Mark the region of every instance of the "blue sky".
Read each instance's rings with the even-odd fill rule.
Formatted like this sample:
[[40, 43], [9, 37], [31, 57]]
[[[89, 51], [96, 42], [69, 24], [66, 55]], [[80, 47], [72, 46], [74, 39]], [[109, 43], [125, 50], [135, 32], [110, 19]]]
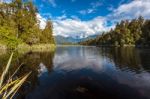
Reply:
[[34, 3], [39, 10], [39, 12], [43, 17], [48, 18], [54, 18], [59, 17], [65, 15], [69, 18], [75, 17], [75, 16], [82, 20], [89, 20], [94, 18], [98, 16], [105, 16], [112, 12], [113, 10], [122, 4], [130, 2], [130, 0], [34, 0]]
[[45, 21], [50, 18], [53, 22], [54, 30], [54, 35], [70, 36], [75, 37], [86, 37], [90, 35], [100, 34], [104, 31], [107, 31], [111, 29], [109, 28], [114, 28], [115, 24], [121, 20], [126, 19], [131, 19], [136, 18], [141, 15], [145, 18], [149, 19], [150, 17], [150, 0], [33, 0], [34, 4], [35, 4], [39, 11], [38, 17], [41, 22], [40, 26], [44, 28], [45, 24]]

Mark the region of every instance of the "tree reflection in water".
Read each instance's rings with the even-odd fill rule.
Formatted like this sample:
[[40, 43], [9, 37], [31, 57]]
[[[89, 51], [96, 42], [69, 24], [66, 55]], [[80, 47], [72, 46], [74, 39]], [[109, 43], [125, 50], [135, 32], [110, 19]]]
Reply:
[[[29, 78], [27, 83], [25, 83], [16, 96], [19, 99], [50, 99], [101, 99], [99, 98], [107, 99], [111, 98], [112, 99], [148, 99], [150, 98], [149, 94], [150, 90], [150, 72], [149, 74], [150, 68], [149, 66], [150, 62], [150, 54], [148, 49], [138, 49], [131, 47], [117, 48], [109, 47], [105, 48], [91, 47], [73, 46], [63, 47], [59, 46], [55, 52], [29, 52], [23, 55], [16, 53], [12, 64], [11, 73], [19, 64], [24, 63], [17, 75], [22, 75], [29, 71], [32, 71], [32, 75]], [[0, 55], [0, 69], [5, 63], [9, 56], [8, 54]]]

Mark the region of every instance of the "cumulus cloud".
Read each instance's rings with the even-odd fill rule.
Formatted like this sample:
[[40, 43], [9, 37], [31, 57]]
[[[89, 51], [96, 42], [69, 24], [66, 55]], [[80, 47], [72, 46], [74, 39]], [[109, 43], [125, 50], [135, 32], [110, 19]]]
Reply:
[[113, 10], [113, 14], [112, 12], [109, 16], [108, 14], [108, 18], [117, 20], [118, 22], [118, 20], [127, 19], [131, 19], [136, 18], [140, 16], [143, 16], [145, 18], [150, 18], [150, 0], [135, 0], [129, 3], [120, 5], [118, 8]]
[[43, 29], [45, 28], [46, 24], [46, 19], [42, 17], [38, 12], [36, 15], [36, 16], [39, 22], [40, 28]]
[[[54, 19], [53, 20], [53, 25], [54, 35], [60, 35], [66, 37], [72, 37], [76, 38], [77, 37], [82, 38], [87, 37], [91, 35], [99, 34], [103, 31], [107, 31], [111, 29], [112, 28], [114, 27], [112, 26], [108, 26], [106, 18], [102, 17], [97, 17], [93, 19], [88, 21], [84, 21], [80, 20], [77, 16], [71, 16], [71, 18], [67, 18], [67, 17], [65, 14], [61, 16]], [[43, 29], [45, 28], [46, 24], [46, 19], [44, 18], [39, 14], [37, 14], [37, 19], [39, 20], [40, 28]]]
[[[87, 21], [83, 21], [81, 20], [76, 16], [71, 16], [71, 18], [68, 18], [65, 14], [62, 16], [58, 17], [54, 19], [53, 20], [54, 31], [54, 35], [60, 35], [65, 36], [80, 37], [80, 38], [89, 36], [90, 35], [99, 34], [103, 32], [101, 31], [107, 31], [111, 29], [109, 28], [114, 28], [115, 24], [112, 22], [117, 21], [119, 21], [123, 19], [131, 19], [139, 17], [141, 15], [145, 18], [150, 19], [150, 0], [135, 0], [125, 4], [121, 4], [118, 8], [114, 9], [115, 8], [111, 9], [112, 13], [104, 17], [99, 16]], [[46, 20], [40, 16], [37, 17], [40, 19], [41, 23], [40, 25], [42, 29], [45, 25], [45, 23], [44, 23]], [[87, 12], [84, 11], [82, 12], [83, 14], [88, 13], [92, 13], [92, 10], [87, 10]], [[99, 5], [100, 7], [100, 4], [97, 4], [97, 6]], [[112, 24], [109, 24], [110, 23]]]
[[[54, 21], [53, 19], [54, 35], [59, 35], [67, 37], [69, 36], [74, 37], [81, 37], [79, 38], [88, 37], [86, 36], [97, 34], [103, 32], [101, 31], [106, 31], [112, 27], [107, 27], [107, 23], [105, 22], [105, 18], [101, 17], [97, 17], [92, 20], [86, 21], [82, 21], [78, 18], [76, 16], [72, 16], [72, 18], [68, 19], [67, 19], [66, 15], [61, 15], [63, 16], [57, 17]], [[39, 22], [41, 30], [42, 29], [44, 29], [46, 25], [46, 19], [44, 18], [39, 14], [37, 14], [37, 18]]]
[[75, 37], [79, 37], [81, 38], [86, 37], [90, 35], [93, 35], [101, 33], [102, 31], [106, 31], [110, 29], [112, 27], [108, 27], [107, 24], [106, 19], [103, 17], [97, 17], [93, 19], [88, 21], [84, 21], [73, 19], [65, 19], [63, 20], [57, 19], [53, 21], [54, 25], [53, 23], [54, 27], [54, 31], [55, 35], [60, 35], [68, 37], [69, 36]]

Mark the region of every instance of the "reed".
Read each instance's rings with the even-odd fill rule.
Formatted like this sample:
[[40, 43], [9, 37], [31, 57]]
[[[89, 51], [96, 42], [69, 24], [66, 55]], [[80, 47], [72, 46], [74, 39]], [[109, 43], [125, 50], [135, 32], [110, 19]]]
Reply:
[[31, 73], [32, 72], [30, 72], [19, 78], [13, 80], [14, 76], [17, 72], [21, 66], [21, 65], [17, 68], [13, 74], [7, 79], [7, 75], [9, 71], [10, 65], [13, 57], [13, 53], [12, 53], [9, 59], [5, 69], [4, 70], [1, 76], [0, 77], [0, 98], [3, 99], [12, 99], [17, 91], [18, 91], [21, 86], [26, 80]]

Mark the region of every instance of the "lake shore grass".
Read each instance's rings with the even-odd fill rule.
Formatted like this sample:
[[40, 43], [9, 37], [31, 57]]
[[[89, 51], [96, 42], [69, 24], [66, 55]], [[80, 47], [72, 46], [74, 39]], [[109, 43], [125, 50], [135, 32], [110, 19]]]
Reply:
[[20, 51], [32, 51], [36, 52], [37, 50], [37, 52], [42, 51], [54, 51], [56, 49], [56, 45], [54, 44], [42, 44], [30, 45], [32, 46], [25, 44], [20, 44], [22, 45], [18, 45], [17, 50]]
[[11, 49], [5, 45], [1, 44], [0, 45], [0, 51], [4, 52], [7, 51], [11, 51], [12, 50], [24, 52], [32, 51], [36, 52], [37, 50], [37, 52], [42, 51], [54, 51], [56, 49], [56, 45], [54, 44], [41, 44], [31, 45], [23, 44], [19, 44], [15, 49]]

